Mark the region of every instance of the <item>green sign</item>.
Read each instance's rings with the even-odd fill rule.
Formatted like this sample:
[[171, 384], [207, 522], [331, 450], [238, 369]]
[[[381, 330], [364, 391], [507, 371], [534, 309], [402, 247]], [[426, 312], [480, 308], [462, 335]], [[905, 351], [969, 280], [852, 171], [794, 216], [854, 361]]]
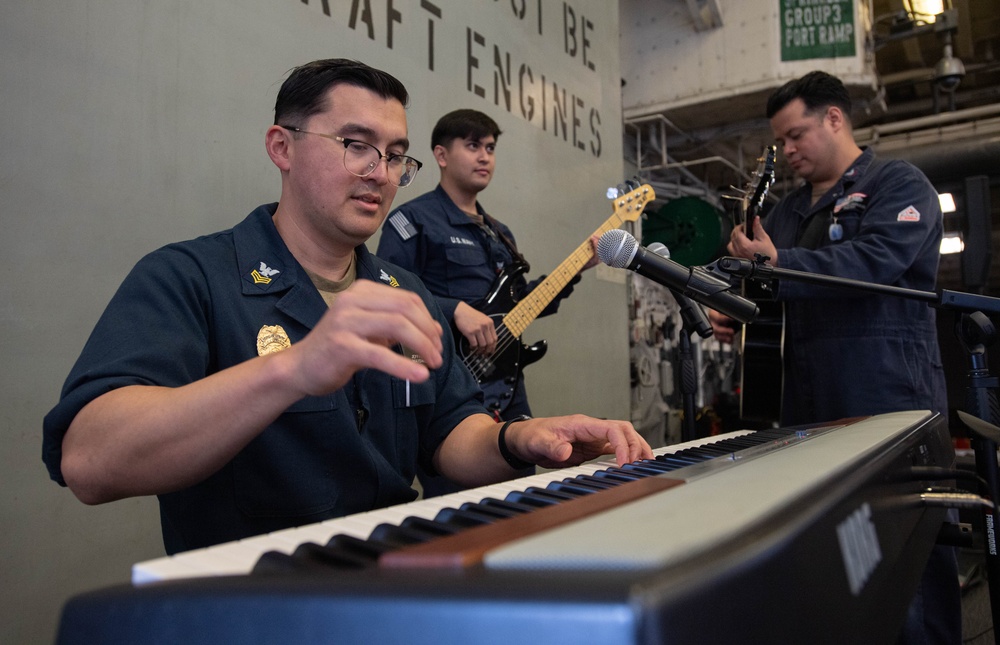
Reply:
[[822, 58], [853, 57], [856, 53], [855, 41], [856, 35], [852, 0], [779, 0], [781, 12], [781, 61], [790, 61]]

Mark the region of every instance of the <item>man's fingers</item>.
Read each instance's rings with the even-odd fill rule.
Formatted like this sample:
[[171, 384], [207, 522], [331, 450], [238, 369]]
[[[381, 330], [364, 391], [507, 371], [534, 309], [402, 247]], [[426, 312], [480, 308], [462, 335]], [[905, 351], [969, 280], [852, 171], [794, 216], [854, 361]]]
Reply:
[[334, 309], [350, 309], [368, 312], [374, 315], [396, 315], [401, 316], [426, 337], [433, 338], [437, 349], [441, 349], [441, 327], [430, 313], [418, 295], [407, 290], [395, 288], [365, 280], [358, 280], [351, 288], [340, 294], [334, 305]]

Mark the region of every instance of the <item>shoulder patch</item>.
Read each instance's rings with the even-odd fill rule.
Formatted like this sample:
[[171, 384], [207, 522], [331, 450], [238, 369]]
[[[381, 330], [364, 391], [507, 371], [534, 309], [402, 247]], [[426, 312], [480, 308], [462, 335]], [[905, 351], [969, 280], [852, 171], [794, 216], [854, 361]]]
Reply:
[[905, 209], [899, 212], [897, 216], [897, 221], [916, 222], [920, 221], [921, 214], [914, 206], [910, 205]]
[[417, 232], [414, 226], [408, 220], [401, 210], [396, 210], [389, 218], [389, 222], [403, 240], [407, 240], [414, 236]]

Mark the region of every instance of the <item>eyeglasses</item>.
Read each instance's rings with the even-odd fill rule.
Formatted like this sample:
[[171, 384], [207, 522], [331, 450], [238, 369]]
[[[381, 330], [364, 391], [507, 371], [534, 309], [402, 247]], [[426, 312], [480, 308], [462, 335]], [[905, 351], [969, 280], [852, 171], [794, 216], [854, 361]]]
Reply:
[[306, 131], [296, 127], [281, 125], [284, 129], [298, 133], [315, 135], [342, 143], [345, 149], [344, 160], [344, 167], [352, 174], [359, 177], [366, 177], [374, 171], [382, 159], [386, 160], [389, 181], [394, 185], [401, 187], [409, 186], [422, 166], [421, 162], [411, 156], [388, 153], [383, 154], [378, 148], [363, 141], [329, 134]]

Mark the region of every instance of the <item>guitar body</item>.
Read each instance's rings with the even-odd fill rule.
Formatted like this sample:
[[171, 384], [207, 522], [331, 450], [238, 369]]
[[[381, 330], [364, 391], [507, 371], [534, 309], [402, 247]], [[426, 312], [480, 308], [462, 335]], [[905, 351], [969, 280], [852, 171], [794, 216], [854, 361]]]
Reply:
[[769, 423], [779, 421], [782, 404], [783, 374], [784, 309], [782, 304], [777, 302], [757, 301], [759, 312], [753, 323], [743, 326], [740, 342], [740, 417], [745, 420]]
[[497, 349], [491, 356], [477, 355], [472, 352], [467, 340], [460, 332], [454, 330], [459, 356], [477, 379], [484, 394], [487, 408], [499, 416], [509, 406], [521, 377], [521, 369], [541, 359], [547, 350], [547, 343], [543, 339], [529, 347], [507, 332], [503, 324], [504, 316], [516, 306], [517, 300], [514, 289], [518, 277], [524, 273], [525, 266], [518, 264], [502, 272], [497, 278], [489, 293], [475, 308], [489, 316], [493, 321], [498, 333]]

